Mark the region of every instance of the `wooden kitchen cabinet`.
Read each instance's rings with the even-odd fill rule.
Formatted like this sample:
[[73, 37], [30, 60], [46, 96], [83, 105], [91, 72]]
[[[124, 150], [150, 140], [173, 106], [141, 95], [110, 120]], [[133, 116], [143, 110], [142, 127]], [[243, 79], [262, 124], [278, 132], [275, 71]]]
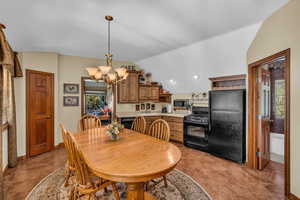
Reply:
[[118, 83], [118, 103], [138, 103], [139, 101], [139, 86], [138, 82], [139, 72], [135, 71], [129, 71], [129, 74], [126, 80], [124, 80]]
[[150, 101], [155, 102], [159, 102], [159, 88], [158, 86], [146, 85], [139, 85], [139, 98], [140, 102]]
[[170, 129], [170, 140], [178, 142], [183, 143], [184, 125], [183, 120], [184, 119], [180, 117], [164, 116], [147, 116], [145, 117], [146, 123], [146, 132], [147, 134], [150, 127], [150, 126], [154, 121], [158, 119], [162, 119], [166, 121], [169, 125]]
[[145, 116], [146, 124], [146, 135], [148, 133], [150, 126], [155, 120], [160, 119], [162, 118], [159, 116], [147, 116], [146, 118]]
[[163, 116], [162, 119], [164, 119], [169, 124], [170, 130], [170, 140], [176, 141], [182, 143], [183, 143], [184, 126], [183, 119], [184, 118], [179, 117]]
[[140, 85], [139, 88], [139, 100], [143, 102], [144, 101], [148, 101], [149, 99], [149, 91], [150, 93], [149, 89], [150, 89], [148, 86], [144, 85]]
[[157, 86], [151, 86], [150, 89], [150, 97], [151, 101], [158, 102], [159, 100], [159, 87]]

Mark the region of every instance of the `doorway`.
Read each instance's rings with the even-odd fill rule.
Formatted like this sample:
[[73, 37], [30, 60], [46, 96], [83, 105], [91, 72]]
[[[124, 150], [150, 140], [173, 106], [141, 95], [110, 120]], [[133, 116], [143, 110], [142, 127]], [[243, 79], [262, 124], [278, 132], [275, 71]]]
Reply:
[[248, 106], [249, 114], [248, 121], [249, 125], [248, 130], [248, 159], [247, 166], [254, 169], [262, 170], [269, 164], [270, 160], [274, 160], [278, 162], [284, 162], [285, 195], [288, 196], [290, 192], [290, 110], [290, 49], [278, 53], [249, 65], [249, 101]]
[[27, 128], [26, 132], [27, 136], [27, 149], [26, 156], [29, 157], [33, 156], [50, 151], [54, 148], [54, 73], [49, 73], [31, 70], [26, 70], [26, 110]]

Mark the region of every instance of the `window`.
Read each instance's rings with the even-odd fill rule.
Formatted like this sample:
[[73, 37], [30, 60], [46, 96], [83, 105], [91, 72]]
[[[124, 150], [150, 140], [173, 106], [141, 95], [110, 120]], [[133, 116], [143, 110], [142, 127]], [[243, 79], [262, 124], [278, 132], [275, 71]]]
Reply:
[[275, 80], [275, 101], [276, 117], [280, 118], [284, 118], [285, 116], [285, 80]]
[[83, 107], [84, 105], [83, 112], [85, 114], [91, 114], [99, 116], [103, 114], [104, 107], [107, 105], [107, 85], [105, 82], [101, 81], [97, 81], [88, 79], [84, 79], [84, 88], [83, 94], [84, 102]]

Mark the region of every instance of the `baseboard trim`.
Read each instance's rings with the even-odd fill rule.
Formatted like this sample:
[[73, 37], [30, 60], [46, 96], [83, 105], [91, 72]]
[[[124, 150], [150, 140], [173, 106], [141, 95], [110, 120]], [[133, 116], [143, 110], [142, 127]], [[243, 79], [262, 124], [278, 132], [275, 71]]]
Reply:
[[289, 199], [290, 200], [300, 200], [300, 198], [299, 198], [293, 194], [291, 192], [288, 197]]
[[60, 144], [56, 145], [54, 149], [64, 148], [62, 147], [64, 147], [64, 143], [58, 143]]
[[6, 165], [6, 166], [3, 170], [3, 176], [5, 174], [8, 168], [8, 165]]
[[[19, 156], [17, 159], [18, 162], [21, 161], [29, 159], [31, 159], [25, 155], [22, 156]], [[55, 145], [54, 150], [62, 148], [64, 148], [64, 143], [60, 143], [57, 145]], [[8, 166], [7, 164], [6, 166], [3, 170], [3, 174], [5, 174], [7, 171], [9, 167]]]

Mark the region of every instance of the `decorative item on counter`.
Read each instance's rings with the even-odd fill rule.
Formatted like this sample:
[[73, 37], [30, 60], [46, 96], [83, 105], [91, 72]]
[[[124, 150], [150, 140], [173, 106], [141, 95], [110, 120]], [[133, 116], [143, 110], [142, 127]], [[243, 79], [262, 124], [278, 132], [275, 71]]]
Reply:
[[145, 108], [145, 104], [141, 104], [141, 110], [144, 111], [146, 107]]
[[146, 84], [151, 84], [152, 80], [152, 73], [149, 73], [149, 72], [145, 74]]
[[136, 111], [140, 111], [140, 105], [138, 104], [136, 104], [135, 109]]
[[115, 141], [119, 139], [119, 134], [120, 132], [123, 128], [122, 124], [118, 123], [120, 122], [115, 121], [114, 122], [108, 125], [107, 128], [107, 129], [106, 133], [110, 135], [112, 140]]
[[155, 109], [155, 104], [151, 104], [151, 110], [154, 111]]
[[130, 71], [137, 71], [137, 69], [136, 65], [122, 65], [122, 67], [123, 67]]
[[145, 78], [142, 74], [140, 75], [139, 76], [139, 84], [145, 84]]
[[146, 105], [146, 109], [148, 112], [151, 108], [151, 105], [152, 104], [148, 103]]

